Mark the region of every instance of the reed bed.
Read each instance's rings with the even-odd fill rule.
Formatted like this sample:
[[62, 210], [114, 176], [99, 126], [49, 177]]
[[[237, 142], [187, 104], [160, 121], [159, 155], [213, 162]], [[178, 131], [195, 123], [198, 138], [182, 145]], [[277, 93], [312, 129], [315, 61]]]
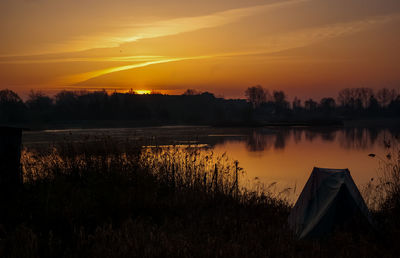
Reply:
[[[397, 236], [395, 231], [391, 231], [389, 239], [385, 242], [370, 236], [357, 236], [339, 233], [327, 239], [318, 241], [297, 241], [287, 227], [287, 217], [291, 207], [288, 202], [266, 188], [249, 189], [242, 186], [243, 172], [239, 162], [230, 159], [225, 155], [215, 155], [211, 149], [200, 149], [195, 146], [148, 146], [142, 142], [120, 141], [107, 137], [96, 139], [59, 143], [45, 149], [24, 149], [22, 157], [24, 184], [12, 194], [2, 195], [0, 199], [3, 207], [0, 220], [0, 257], [7, 257], [374, 257], [378, 256], [397, 257], [398, 250], [391, 246]], [[387, 214], [381, 211], [379, 215], [387, 218]]]

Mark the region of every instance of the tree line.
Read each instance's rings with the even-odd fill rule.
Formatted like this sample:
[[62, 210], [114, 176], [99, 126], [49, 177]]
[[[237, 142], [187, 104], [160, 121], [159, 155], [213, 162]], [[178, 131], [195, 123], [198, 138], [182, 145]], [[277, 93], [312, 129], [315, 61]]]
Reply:
[[160, 124], [175, 123], [197, 123], [202, 124], [220, 120], [226, 120], [243, 119], [240, 116], [243, 108], [246, 104], [246, 100], [226, 100], [222, 98], [216, 98], [213, 94], [206, 92], [200, 93], [193, 90], [189, 90], [182, 95], [164, 95], [157, 93], [141, 95], [137, 94], [133, 91], [122, 93], [116, 92], [109, 94], [105, 90], [92, 92], [86, 91], [62, 91], [51, 97], [39, 91], [31, 91], [25, 102], [13, 91], [6, 89], [0, 91], [0, 123], [49, 123], [63, 121], [75, 121], [77, 122], [85, 120], [91, 121], [98, 120], [127, 121], [155, 122]]
[[393, 89], [382, 88], [376, 91], [370, 88], [346, 88], [339, 91], [336, 99], [329, 97], [322, 98], [319, 102], [310, 98], [303, 101], [295, 96], [290, 103], [285, 92], [275, 90], [271, 92], [259, 85], [250, 87], [245, 91], [245, 96], [255, 112], [260, 116], [267, 114], [271, 116], [276, 115], [286, 116], [295, 115], [298, 117], [307, 116], [315, 116], [349, 118], [372, 117], [391, 117], [400, 115], [400, 93]]
[[384, 88], [377, 91], [367, 88], [350, 88], [339, 91], [337, 98], [327, 97], [322, 99], [318, 102], [310, 98], [303, 101], [296, 97], [290, 102], [285, 92], [278, 90], [270, 91], [260, 86], [246, 88], [245, 95], [247, 99], [229, 99], [219, 98], [208, 92], [200, 92], [190, 89], [181, 95], [163, 95], [158, 93], [139, 95], [132, 91], [125, 93], [114, 92], [110, 94], [105, 91], [61, 91], [52, 97], [40, 91], [31, 91], [28, 97], [24, 102], [14, 91], [8, 89], [0, 90], [0, 120], [1, 124], [34, 123], [49, 123], [63, 121], [101, 120], [155, 122], [160, 124], [177, 123], [200, 124], [220, 123], [225, 121], [236, 122], [283, 120], [323, 118], [328, 118], [393, 117], [398, 117], [400, 113], [400, 94], [394, 90]]

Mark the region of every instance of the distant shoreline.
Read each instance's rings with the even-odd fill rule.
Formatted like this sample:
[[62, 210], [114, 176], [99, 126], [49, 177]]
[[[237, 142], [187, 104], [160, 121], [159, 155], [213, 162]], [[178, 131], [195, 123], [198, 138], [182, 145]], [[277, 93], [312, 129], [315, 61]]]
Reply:
[[124, 121], [102, 120], [63, 121], [58, 122], [42, 123], [6, 124], [1, 124], [0, 126], [20, 127], [27, 131], [55, 130], [72, 129], [91, 129], [100, 128], [104, 129], [109, 128], [127, 128], [150, 127], [163, 127], [167, 126], [174, 127], [222, 127], [220, 128], [227, 127], [236, 128], [245, 127], [249, 128], [254, 127], [333, 127], [400, 127], [400, 119], [387, 118], [379, 119], [350, 119], [336, 120], [338, 119], [314, 120], [262, 121], [249, 121], [245, 122], [239, 121], [227, 121], [203, 123], [176, 123], [157, 121]]

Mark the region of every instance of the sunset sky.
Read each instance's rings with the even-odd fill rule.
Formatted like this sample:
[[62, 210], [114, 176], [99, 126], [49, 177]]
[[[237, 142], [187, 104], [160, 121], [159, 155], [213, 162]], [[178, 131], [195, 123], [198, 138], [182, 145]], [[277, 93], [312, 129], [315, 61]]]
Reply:
[[62, 89], [77, 90], [85, 89], [130, 90], [155, 90], [173, 94], [182, 92], [188, 88], [211, 92], [224, 97], [243, 97], [246, 87], [260, 84], [269, 89], [285, 90], [289, 96], [310, 97], [318, 98], [327, 95], [336, 96], [338, 90], [347, 87], [400, 88], [400, 0], [190, 0], [0, 0], [0, 89], [9, 88], [23, 96], [32, 89], [45, 91], [51, 94]]

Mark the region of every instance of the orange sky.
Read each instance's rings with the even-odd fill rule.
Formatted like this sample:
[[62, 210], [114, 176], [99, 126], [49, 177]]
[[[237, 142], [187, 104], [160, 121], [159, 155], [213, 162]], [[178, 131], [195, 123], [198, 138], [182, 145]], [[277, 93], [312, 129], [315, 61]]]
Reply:
[[179, 93], [189, 88], [212, 92], [227, 97], [242, 97], [246, 87], [260, 84], [269, 89], [284, 89], [290, 97], [320, 97], [326, 95], [336, 96], [337, 91], [345, 87], [400, 88], [400, 32], [400, 0], [218, 0], [174, 0], [170, 1], [160, 0], [79, 0], [0, 0], [0, 7], [0, 88], [9, 88], [23, 95], [31, 89], [41, 90], [51, 93], [62, 89], [155, 90]]

